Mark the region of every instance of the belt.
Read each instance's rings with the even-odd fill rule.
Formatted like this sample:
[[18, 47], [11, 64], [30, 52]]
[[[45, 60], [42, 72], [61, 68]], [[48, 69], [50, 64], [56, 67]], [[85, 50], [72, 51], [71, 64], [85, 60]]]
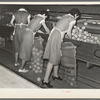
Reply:
[[33, 31], [29, 28], [27, 28], [25, 29], [33, 33], [33, 37], [34, 36], [36, 32]]
[[21, 28], [23, 25], [27, 26], [27, 24], [19, 23], [21, 24], [16, 24], [14, 25], [19, 25]]

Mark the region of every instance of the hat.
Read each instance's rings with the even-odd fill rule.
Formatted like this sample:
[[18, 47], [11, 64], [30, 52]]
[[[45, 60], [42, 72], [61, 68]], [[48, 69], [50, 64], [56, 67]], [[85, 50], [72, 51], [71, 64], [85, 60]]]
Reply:
[[28, 11], [24, 8], [20, 8], [20, 9], [17, 10], [19, 11]]

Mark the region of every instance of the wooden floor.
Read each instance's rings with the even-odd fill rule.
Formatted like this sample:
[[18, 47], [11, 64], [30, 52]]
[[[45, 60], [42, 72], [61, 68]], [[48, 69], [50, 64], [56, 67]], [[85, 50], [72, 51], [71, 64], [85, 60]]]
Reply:
[[[10, 41], [8, 42], [7, 42], [5, 47], [4, 48], [0, 48], [0, 64], [3, 65], [4, 65], [5, 69], [6, 67], [8, 71], [8, 68], [11, 73], [13, 72], [18, 75], [18, 76], [23, 78], [34, 84], [39, 86], [40, 88], [41, 86], [41, 81], [37, 81], [37, 79], [39, 76], [42, 80], [43, 79], [45, 72], [45, 70], [40, 74], [35, 73], [31, 70], [30, 70], [28, 66], [29, 66], [29, 65], [25, 67], [25, 68], [29, 70], [29, 72], [25, 74], [26, 73], [18, 73], [18, 70], [20, 66], [16, 67], [14, 67], [14, 56], [12, 50], [13, 52], [12, 42]], [[94, 67], [89, 69], [86, 67], [86, 63], [84, 62], [78, 61], [77, 65], [79, 66], [77, 68], [78, 72], [77, 81], [78, 87], [75, 88], [81, 89], [94, 88], [100, 88], [100, 67], [98, 67], [94, 66]], [[55, 88], [71, 88], [71, 89], [75, 87], [73, 87], [72, 87], [67, 84], [65, 84], [67, 83], [63, 81], [59, 81], [57, 80], [53, 81], [51, 77], [51, 83], [54, 87]], [[4, 72], [4, 75], [2, 75], [0, 75], [1, 78], [3, 77], [1, 76], [8, 76], [6, 75], [5, 74]], [[6, 87], [4, 83], [3, 86], [1, 85], [3, 87], [6, 88], [7, 86]], [[10, 82], [8, 81], [4, 82], [7, 84]], [[19, 83], [18, 81], [19, 84], [23, 86], [24, 85], [20, 84], [21, 82]], [[97, 82], [94, 81], [97, 80]], [[27, 88], [26, 85], [25, 88]], [[15, 87], [17, 88], [16, 85]], [[0, 72], [2, 72], [1, 70]], [[5, 79], [4, 77], [3, 79]], [[0, 78], [0, 82], [1, 80]], [[20, 88], [19, 86], [18, 88]], [[9, 77], [8, 78], [9, 80]], [[12, 85], [11, 86], [12, 88]], [[1, 82], [0, 83], [1, 84]]]
[[31, 83], [18, 75], [12, 72], [1, 65], [0, 66], [0, 88], [32, 88], [37, 89], [41, 88]]

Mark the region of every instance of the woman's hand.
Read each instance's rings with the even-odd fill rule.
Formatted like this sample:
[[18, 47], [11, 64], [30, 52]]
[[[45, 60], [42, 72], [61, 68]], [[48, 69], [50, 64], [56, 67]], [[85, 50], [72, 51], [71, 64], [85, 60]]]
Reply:
[[70, 26], [74, 26], [76, 24], [76, 20], [74, 20], [70, 22]]

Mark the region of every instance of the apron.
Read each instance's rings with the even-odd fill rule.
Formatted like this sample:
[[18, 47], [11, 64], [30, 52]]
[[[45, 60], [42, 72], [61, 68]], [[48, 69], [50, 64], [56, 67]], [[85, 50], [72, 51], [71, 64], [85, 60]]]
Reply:
[[60, 63], [61, 55], [62, 55], [61, 50], [61, 43], [63, 40], [64, 33], [68, 31], [65, 31], [61, 32], [58, 28], [54, 27], [51, 32], [49, 36], [48, 41], [46, 45], [46, 46], [43, 58], [46, 59], [48, 59], [50, 63], [52, 63], [54, 65], [58, 65]]

